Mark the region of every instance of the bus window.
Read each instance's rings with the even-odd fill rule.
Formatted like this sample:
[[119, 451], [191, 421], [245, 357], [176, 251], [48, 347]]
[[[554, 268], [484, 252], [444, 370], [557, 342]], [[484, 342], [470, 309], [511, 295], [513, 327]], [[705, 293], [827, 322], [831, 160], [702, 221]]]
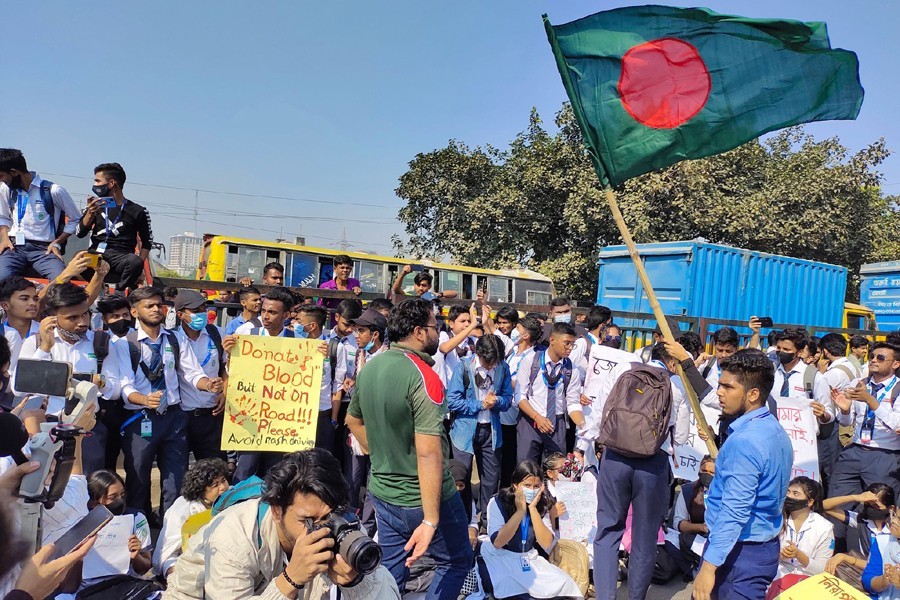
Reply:
[[460, 295], [462, 299], [473, 299], [475, 295], [475, 291], [473, 289], [473, 276], [469, 273], [465, 273], [462, 277], [462, 289]]
[[238, 281], [245, 277], [249, 277], [256, 282], [261, 281], [263, 274], [263, 268], [267, 262], [267, 254], [264, 249], [249, 247], [238, 247], [237, 258], [237, 266], [235, 276]]
[[384, 264], [365, 261], [360, 261], [356, 263], [356, 278], [359, 279], [361, 287], [364, 292], [385, 293], [384, 270]]
[[488, 295], [489, 301], [496, 302], [509, 302], [510, 294], [509, 288], [511, 279], [492, 277], [489, 280], [489, 284]]
[[476, 275], [475, 279], [476, 283], [475, 290], [473, 294], [473, 298], [477, 297], [478, 290], [486, 290], [488, 281], [488, 277], [483, 275]]
[[526, 294], [526, 304], [548, 306], [551, 299], [551, 294], [548, 292], [528, 290]]
[[333, 257], [319, 257], [319, 275], [317, 287], [324, 283], [333, 279]]
[[462, 274], [457, 272], [443, 271], [441, 274], [441, 291], [455, 291], [462, 296]]

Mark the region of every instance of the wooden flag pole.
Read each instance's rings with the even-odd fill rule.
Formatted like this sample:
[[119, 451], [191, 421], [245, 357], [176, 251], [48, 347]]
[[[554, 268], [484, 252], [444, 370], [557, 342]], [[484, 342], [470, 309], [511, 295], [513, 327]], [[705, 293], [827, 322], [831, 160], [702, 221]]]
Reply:
[[[665, 338], [674, 341], [674, 337], [653, 289], [645, 268], [618, 205], [615, 194], [611, 188], [606, 188], [605, 197], [608, 203], [615, 222], [621, 234], [645, 292], [660, 330]], [[709, 455], [713, 458], [717, 456], [718, 450], [715, 444], [712, 433], [701, 409], [698, 397], [685, 376], [680, 363], [676, 363], [676, 372], [681, 377], [700, 431], [704, 432]]]

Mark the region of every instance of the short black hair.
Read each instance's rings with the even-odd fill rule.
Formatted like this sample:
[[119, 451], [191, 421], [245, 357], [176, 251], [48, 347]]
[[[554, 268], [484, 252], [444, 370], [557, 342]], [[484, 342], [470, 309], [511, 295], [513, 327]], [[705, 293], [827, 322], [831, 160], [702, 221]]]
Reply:
[[563, 296], [557, 296], [559, 297], [552, 298], [549, 304], [550, 307], [566, 306], [571, 304], [568, 298]]
[[738, 334], [735, 329], [727, 326], [724, 326], [713, 333], [711, 337], [714, 344], [727, 345], [731, 345], [736, 347], [740, 346], [740, 342]]
[[893, 331], [886, 334], [885, 342], [893, 344], [900, 347], [900, 330], [896, 330], [898, 331]]
[[[665, 364], [667, 362], [672, 359], [672, 357], [666, 348], [664, 344], [660, 343], [655, 343], [651, 348], [651, 360], [657, 360]], [[689, 353], [693, 353], [686, 347], [685, 348]]]
[[[703, 348], [703, 344], [701, 338], [696, 332], [690, 331], [684, 331], [675, 340], [682, 345], [688, 353], [697, 357]], [[657, 344], [657, 346], [661, 346], [661, 344]]]
[[847, 340], [840, 334], [831, 332], [822, 337], [819, 343], [821, 348], [828, 351], [833, 357], [841, 357], [846, 355], [847, 349]]
[[7, 365], [11, 366], [11, 349], [8, 342], [4, 336], [0, 336], [0, 367]]
[[376, 310], [385, 310], [390, 311], [394, 306], [393, 302], [385, 298], [376, 298], [369, 303], [368, 307], [372, 308]]
[[564, 335], [578, 337], [577, 332], [573, 325], [569, 323], [554, 323], [551, 330], [551, 336], [556, 335]]
[[597, 305], [599, 306], [594, 306], [589, 309], [583, 326], [589, 331], [593, 331], [602, 325], [603, 325], [611, 321], [612, 315], [611, 311], [607, 306]]
[[283, 276], [285, 270], [283, 265], [277, 262], [271, 262], [266, 264], [263, 270], [263, 274], [264, 274], [271, 270], [275, 270], [280, 272]]
[[[861, 347], [868, 347], [869, 342], [864, 336], [860, 335], [853, 335], [849, 341], [849, 345], [850, 349], [853, 349]], [[2, 299], [1, 295], [0, 299]]]
[[520, 319], [518, 324], [522, 326], [529, 335], [529, 340], [533, 346], [539, 342], [540, 342], [543, 332], [543, 328], [541, 322], [536, 317], [531, 314], [528, 314]]
[[16, 275], [7, 278], [0, 283], [0, 301], [9, 301], [12, 295], [17, 292], [29, 289], [36, 289], [35, 283], [21, 276]]
[[416, 274], [414, 278], [414, 282], [416, 285], [420, 284], [424, 282], [431, 284], [433, 283], [433, 276], [427, 272], [423, 271]]
[[308, 315], [312, 317], [319, 327], [323, 327], [327, 319], [327, 312], [325, 308], [314, 304], [304, 304], [299, 307], [298, 313]]
[[807, 331], [795, 328], [788, 328], [790, 329], [785, 329], [778, 333], [775, 339], [776, 343], [780, 341], [791, 341], [799, 351], [800, 350], [807, 346], [809, 339]]
[[120, 189], [124, 187], [126, 180], [126, 174], [124, 169], [117, 161], [112, 163], [103, 163], [94, 168], [94, 174], [103, 173], [106, 178], [115, 180], [117, 182]]
[[294, 298], [291, 292], [287, 288], [281, 287], [275, 287], [268, 291], [266, 295], [267, 300], [283, 302], [283, 312], [289, 312], [294, 305]]
[[124, 294], [118, 293], [109, 294], [101, 298], [97, 303], [97, 310], [103, 315], [107, 315], [122, 309], [131, 309], [131, 304], [129, 300]]
[[169, 286], [164, 289], [163, 295], [164, 299], [170, 299], [174, 300], [179, 293], [179, 289], [173, 286]]
[[253, 295], [261, 295], [260, 290], [254, 286], [244, 286], [239, 290], [238, 295], [238, 300], [241, 301], [245, 300], [248, 296]]
[[475, 349], [475, 354], [482, 359], [488, 364], [492, 365], [496, 365], [503, 359], [505, 352], [500, 338], [495, 335], [483, 335], [476, 340]]
[[84, 289], [70, 282], [66, 282], [61, 284], [52, 284], [50, 285], [44, 298], [44, 304], [47, 310], [51, 314], [56, 314], [56, 312], [63, 308], [79, 305], [88, 301], [88, 295]]
[[336, 306], [335, 314], [349, 321], [357, 319], [362, 314], [363, 310], [361, 302], [356, 299], [344, 299]]
[[426, 327], [433, 315], [431, 302], [417, 298], [404, 300], [393, 308], [389, 317], [387, 334], [391, 342], [402, 342], [412, 335], [416, 327]]
[[469, 309], [463, 305], [454, 305], [450, 307], [448, 312], [447, 319], [448, 322], [455, 322], [459, 316], [470, 313]]
[[5, 149], [0, 149], [0, 172], [8, 173], [12, 170], [16, 170], [22, 172], [27, 172], [28, 170], [27, 164], [24, 155], [20, 150], [4, 148]]
[[198, 460], [188, 468], [183, 478], [182, 483], [181, 495], [188, 501], [199, 501], [203, 499], [203, 495], [207, 487], [211, 486], [215, 480], [227, 476], [227, 465], [221, 458], [206, 458]]
[[348, 264], [352, 266], [353, 265], [353, 261], [349, 256], [341, 254], [343, 255], [338, 255], [334, 256], [333, 261], [333, 266], [336, 267], [340, 265]]
[[518, 311], [509, 306], [504, 306], [497, 310], [496, 315], [496, 319], [503, 319], [507, 321], [514, 326], [518, 324], [519, 320], [519, 316]]
[[320, 448], [314, 448], [307, 450], [295, 452], [287, 455], [266, 473], [261, 501], [285, 511], [293, 504], [297, 494], [312, 495], [318, 498], [333, 510], [339, 510], [348, 505], [350, 498], [349, 488], [338, 461], [330, 452]]
[[874, 353], [874, 351], [880, 349], [884, 349], [891, 350], [894, 356], [894, 360], [900, 360], [900, 347], [894, 344], [887, 341], [883, 341], [875, 343], [872, 349]]
[[112, 470], [103, 469], [95, 471], [88, 476], [87, 481], [87, 486], [90, 500], [98, 503], [100, 499], [107, 495], [109, 488], [116, 483], [121, 484], [124, 488], [125, 484], [124, 481], [118, 473]]
[[144, 286], [132, 291], [128, 298], [133, 306], [137, 306], [142, 301], [156, 297], [163, 301], [165, 298], [163, 294], [158, 288], [150, 286]]
[[774, 382], [774, 366], [771, 360], [762, 351], [754, 349], [742, 349], [721, 362], [720, 366], [722, 370], [733, 374], [738, 382], [743, 386], [745, 390], [758, 389], [763, 404], [771, 392]]

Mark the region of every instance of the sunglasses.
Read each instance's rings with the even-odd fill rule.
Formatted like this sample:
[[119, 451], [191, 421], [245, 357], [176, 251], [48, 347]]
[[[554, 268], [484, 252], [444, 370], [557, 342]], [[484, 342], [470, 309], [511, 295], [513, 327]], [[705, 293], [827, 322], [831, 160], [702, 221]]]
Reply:
[[609, 335], [605, 336], [604, 341], [609, 342], [617, 342], [615, 343], [621, 342], [621, 336], [612, 336]]
[[892, 362], [893, 360], [888, 358], [886, 355], [880, 354], [876, 354], [872, 356], [872, 361], [877, 362]]

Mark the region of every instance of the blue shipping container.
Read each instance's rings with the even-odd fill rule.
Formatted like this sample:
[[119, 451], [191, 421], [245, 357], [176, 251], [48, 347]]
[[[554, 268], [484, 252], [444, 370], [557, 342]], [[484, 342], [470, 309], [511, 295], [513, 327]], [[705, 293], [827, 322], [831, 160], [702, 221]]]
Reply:
[[866, 264], [861, 267], [860, 302], [875, 313], [878, 329], [884, 331], [900, 330], [900, 261], [885, 262]]
[[[838, 266], [709, 243], [702, 239], [690, 241], [638, 244], [638, 248], [652, 284], [665, 314], [745, 321], [752, 315], [772, 317], [775, 323], [833, 327], [841, 327], [848, 269]], [[618, 311], [652, 312], [625, 246], [611, 246], [600, 250], [598, 303]]]

